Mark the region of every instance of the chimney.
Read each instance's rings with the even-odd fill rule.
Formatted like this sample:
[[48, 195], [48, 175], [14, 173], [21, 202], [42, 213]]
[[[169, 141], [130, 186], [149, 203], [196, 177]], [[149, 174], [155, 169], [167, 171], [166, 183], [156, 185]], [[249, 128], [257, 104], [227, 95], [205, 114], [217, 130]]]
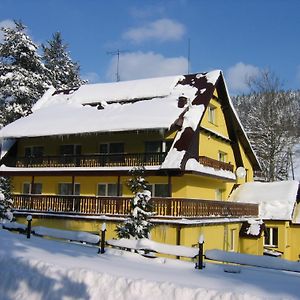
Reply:
[[187, 97], [183, 96], [185, 95], [183, 93], [180, 97], [179, 95], [178, 102], [178, 108], [183, 108], [187, 103]]

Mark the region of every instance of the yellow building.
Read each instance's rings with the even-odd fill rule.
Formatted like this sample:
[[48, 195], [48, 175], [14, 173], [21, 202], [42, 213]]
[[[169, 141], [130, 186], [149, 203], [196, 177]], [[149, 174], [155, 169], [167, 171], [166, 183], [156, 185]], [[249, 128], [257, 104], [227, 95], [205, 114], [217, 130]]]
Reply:
[[206, 248], [213, 248], [240, 251], [239, 232], [242, 222], [258, 214], [257, 204], [235, 203], [226, 200], [235, 185], [253, 180], [254, 170], [259, 170], [259, 164], [233, 107], [221, 70], [205, 73], [102, 84], [91, 84], [67, 91], [56, 91], [51, 89], [33, 106], [33, 113], [10, 124], [0, 131], [1, 147], [0, 175], [12, 177], [15, 214], [20, 218], [30, 212], [34, 217], [34, 222], [47, 226], [92, 231], [98, 231], [103, 220], [109, 222], [108, 237], [113, 237], [116, 224], [122, 221], [128, 212], [131, 194], [126, 184], [129, 177], [128, 172], [132, 167], [144, 165], [146, 171], [145, 175], [152, 193], [152, 202], [157, 215], [153, 222], [157, 225], [152, 232], [152, 238], [162, 242], [189, 245], [197, 244], [199, 234], [206, 233]]
[[300, 261], [300, 216], [299, 181], [282, 181], [280, 182], [272, 182], [268, 183], [256, 182], [251, 182], [240, 185], [230, 196], [230, 200], [240, 203], [246, 202], [249, 203], [255, 203], [259, 205], [259, 217], [263, 222], [265, 227], [264, 232], [263, 245], [264, 243], [264, 254], [281, 257], [289, 260]]

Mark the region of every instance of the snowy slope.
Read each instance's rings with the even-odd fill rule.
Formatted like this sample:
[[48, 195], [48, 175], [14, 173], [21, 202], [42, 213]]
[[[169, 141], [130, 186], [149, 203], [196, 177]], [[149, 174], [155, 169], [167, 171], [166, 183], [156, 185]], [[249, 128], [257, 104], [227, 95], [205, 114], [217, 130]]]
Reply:
[[193, 263], [160, 258], [154, 259], [148, 259], [135, 254], [111, 250], [107, 251], [104, 255], [97, 255], [97, 249], [83, 246], [52, 241], [34, 237], [29, 240], [24, 236], [0, 230], [0, 277], [0, 299], [6, 300], [15, 299], [45, 300], [68, 299], [152, 299], [159, 300], [178, 299], [182, 300], [189, 299], [250, 299], [299, 299], [299, 290], [300, 274], [280, 271], [275, 271], [246, 267], [241, 267], [241, 273], [237, 274], [225, 273], [222, 265], [207, 264], [204, 270], [196, 270]]

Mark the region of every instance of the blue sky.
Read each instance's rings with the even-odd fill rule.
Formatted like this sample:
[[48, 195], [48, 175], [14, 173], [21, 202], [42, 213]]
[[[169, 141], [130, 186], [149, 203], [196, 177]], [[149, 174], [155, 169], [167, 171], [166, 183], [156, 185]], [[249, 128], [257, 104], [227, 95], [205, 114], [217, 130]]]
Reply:
[[286, 89], [300, 89], [300, 0], [216, 0], [212, 1], [194, 0], [166, 0], [162, 1], [146, 0], [112, 0], [108, 1], [92, 0], [51, 0], [47, 1], [37, 0], [0, 0], [0, 26], [8, 24], [14, 19], [22, 21], [28, 28], [28, 33], [36, 43], [45, 43], [56, 30], [61, 32], [64, 40], [68, 43], [71, 57], [80, 64], [82, 76], [93, 82], [107, 82], [116, 80], [116, 56], [110, 55], [106, 52], [121, 50], [120, 59], [120, 79], [125, 80], [187, 73], [188, 40], [190, 40], [190, 72], [200, 72], [215, 69], [223, 69], [231, 94], [246, 92], [245, 76], [257, 74], [260, 69], [270, 69], [281, 79]]

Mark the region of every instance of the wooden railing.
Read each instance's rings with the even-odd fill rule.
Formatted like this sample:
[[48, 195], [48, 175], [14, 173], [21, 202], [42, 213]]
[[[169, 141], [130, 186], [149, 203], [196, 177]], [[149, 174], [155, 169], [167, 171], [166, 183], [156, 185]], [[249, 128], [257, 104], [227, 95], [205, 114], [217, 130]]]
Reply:
[[204, 156], [200, 156], [199, 158], [199, 162], [205, 166], [212, 167], [212, 168], [220, 170], [220, 169], [229, 171], [233, 172], [233, 170], [234, 166], [232, 164], [220, 161]]
[[[93, 215], [105, 214], [108, 215], [128, 215], [130, 211], [130, 197], [109, 197], [87, 196], [68, 196], [46, 195], [13, 195], [14, 205], [14, 209], [21, 211], [34, 211], [60, 213], [75, 213]], [[247, 203], [238, 203], [226, 201], [201, 200], [193, 199], [170, 198], [152, 198], [150, 201], [157, 216], [186, 217], [227, 217], [258, 216], [258, 205]]]
[[4, 163], [8, 166], [25, 167], [100, 167], [123, 166], [132, 166], [151, 165], [149, 166], [157, 165], [161, 165], [167, 153], [135, 153], [131, 154], [123, 153], [118, 154], [101, 154], [79, 155], [44, 156], [40, 157], [24, 157], [10, 158]]

